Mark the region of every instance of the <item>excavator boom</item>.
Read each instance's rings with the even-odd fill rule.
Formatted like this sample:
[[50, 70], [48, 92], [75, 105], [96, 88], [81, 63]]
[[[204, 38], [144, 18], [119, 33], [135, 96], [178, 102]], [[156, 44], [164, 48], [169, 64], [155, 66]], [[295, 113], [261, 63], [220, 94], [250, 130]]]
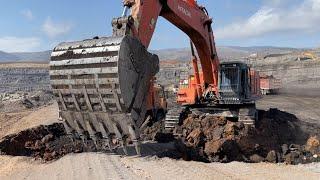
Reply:
[[211, 85], [214, 90], [217, 91], [218, 76], [219, 60], [217, 55], [214, 37], [211, 26], [212, 20], [209, 16], [205, 8], [200, 6], [193, 0], [148, 0], [150, 1], [135, 0], [134, 3], [128, 4], [132, 5], [132, 16], [134, 19], [134, 28], [132, 28], [132, 34], [139, 39], [147, 49], [149, 45], [156, 27], [156, 23], [159, 16], [163, 17], [185, 33], [193, 42], [197, 50], [202, 68], [204, 81], [206, 84]]

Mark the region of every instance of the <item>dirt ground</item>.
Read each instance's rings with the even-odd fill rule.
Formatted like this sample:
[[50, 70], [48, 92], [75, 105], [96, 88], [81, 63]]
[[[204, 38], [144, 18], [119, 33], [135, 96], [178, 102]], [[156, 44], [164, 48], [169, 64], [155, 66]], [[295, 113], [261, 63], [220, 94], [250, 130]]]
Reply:
[[320, 113], [319, 109], [320, 103], [320, 96], [310, 96], [287, 94], [279, 94], [281, 95], [276, 95], [264, 96], [263, 99], [258, 101], [257, 104], [257, 108], [260, 109], [267, 110], [270, 108], [277, 108], [280, 110], [293, 114], [299, 118], [299, 119], [304, 121], [306, 122], [319, 124], [320, 122]]
[[[235, 162], [224, 164], [214, 163], [189, 162], [181, 160], [176, 160], [168, 158], [158, 158], [151, 155], [163, 148], [171, 149], [171, 145], [157, 144], [147, 144], [142, 149], [144, 157], [124, 157], [110, 154], [94, 153], [70, 154], [56, 161], [48, 163], [43, 163], [32, 158], [20, 157], [0, 156], [0, 179], [100, 179], [258, 179], [319, 179], [320, 173], [320, 163], [316, 163], [304, 165], [292, 166], [281, 164], [270, 164], [264, 163], [252, 164]], [[53, 104], [45, 107], [13, 113], [0, 113], [0, 137], [42, 124], [50, 124], [57, 121], [57, 105]], [[319, 98], [282, 96], [269, 96], [258, 102], [258, 108], [265, 109], [272, 107], [294, 114], [303, 120], [312, 123], [319, 123], [320, 117], [319, 111], [315, 111], [320, 104]]]
[[26, 129], [34, 127], [40, 125], [48, 125], [57, 122], [58, 112], [58, 107], [56, 103], [54, 103], [54, 104], [39, 108], [30, 110], [22, 110], [19, 112], [12, 112], [0, 113], [0, 139], [7, 135], [19, 132]]
[[0, 65], [0, 69], [3, 68], [48, 68], [48, 63], [1, 63]]
[[47, 179], [293, 179], [318, 179], [320, 166], [318, 164], [295, 166], [291, 166], [260, 163], [262, 164], [249, 164], [234, 162], [228, 164], [212, 163], [208, 164], [197, 162], [188, 162], [179, 160], [175, 160], [167, 158], [160, 159], [152, 157], [139, 158], [137, 157], [123, 157], [112, 155], [97, 153], [83, 153], [85, 154], [70, 155], [66, 156], [59, 160], [48, 164], [44, 164], [30, 159], [18, 157], [0, 157], [0, 179], [32, 179], [36, 180]]

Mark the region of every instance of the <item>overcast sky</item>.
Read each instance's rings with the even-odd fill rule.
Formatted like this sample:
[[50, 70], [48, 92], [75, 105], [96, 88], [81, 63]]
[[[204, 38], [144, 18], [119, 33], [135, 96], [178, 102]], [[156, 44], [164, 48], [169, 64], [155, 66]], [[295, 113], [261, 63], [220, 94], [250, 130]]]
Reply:
[[[9, 52], [26, 51], [39, 51], [51, 49], [61, 41], [67, 41], [87, 39], [96, 36], [102, 36], [111, 35], [111, 27], [110, 23], [112, 18], [120, 15], [122, 11], [121, 0], [7, 0], [0, 0], [1, 4], [0, 11], [0, 50]], [[214, 20], [213, 28], [218, 46], [264, 46], [268, 45], [273, 46], [298, 47], [320, 47], [320, 0], [198, 0], [198, 3], [206, 6], [210, 14]], [[188, 37], [178, 30], [168, 22], [161, 18], [157, 24], [157, 28], [150, 49], [180, 48], [188, 46]]]

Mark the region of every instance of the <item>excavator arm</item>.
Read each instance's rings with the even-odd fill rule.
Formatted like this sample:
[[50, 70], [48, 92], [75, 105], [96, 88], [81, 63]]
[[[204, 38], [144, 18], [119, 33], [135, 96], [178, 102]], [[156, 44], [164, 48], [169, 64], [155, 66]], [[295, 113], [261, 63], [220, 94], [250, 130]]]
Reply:
[[194, 44], [197, 50], [199, 57], [203, 73], [203, 77], [204, 83], [210, 85], [214, 91], [217, 91], [218, 75], [219, 60], [217, 55], [214, 37], [211, 26], [212, 20], [204, 7], [200, 7], [194, 0], [150, 0], [146, 1], [138, 0], [128, 0], [124, 2], [125, 7], [131, 7], [132, 11], [131, 15], [134, 20], [134, 25], [132, 28], [132, 35], [138, 38], [146, 48], [148, 48], [156, 27], [156, 23], [159, 16], [163, 17], [185, 33], [187, 34]]
[[[126, 144], [135, 144], [137, 152], [139, 153], [139, 131], [145, 119], [148, 99], [152, 97], [151, 88], [153, 78], [159, 70], [159, 58], [155, 55], [148, 52], [147, 50], [155, 30], [157, 20], [160, 15], [187, 34], [194, 43], [199, 55], [203, 73], [203, 81], [206, 87], [217, 95], [218, 71], [219, 62], [216, 51], [211, 25], [212, 21], [203, 7], [198, 6], [194, 0], [125, 0], [124, 5], [124, 11], [122, 16], [112, 20], [113, 33], [112, 37], [97, 37], [83, 41], [60, 43], [52, 52], [50, 64], [50, 80], [53, 92], [59, 105], [59, 114], [65, 125], [68, 134], [80, 138], [84, 141], [92, 140], [97, 148], [106, 148], [112, 150], [121, 145], [126, 153]], [[131, 9], [131, 15], [127, 16], [128, 9]]]

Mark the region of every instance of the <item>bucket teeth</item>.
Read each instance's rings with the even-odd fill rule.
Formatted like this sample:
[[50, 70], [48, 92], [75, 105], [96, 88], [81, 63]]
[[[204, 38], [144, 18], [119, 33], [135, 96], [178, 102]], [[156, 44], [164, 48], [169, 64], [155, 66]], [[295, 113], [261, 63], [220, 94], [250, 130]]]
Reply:
[[[84, 141], [91, 139], [94, 143], [97, 149], [105, 149], [104, 146], [109, 150], [113, 150], [117, 146], [122, 146], [126, 155], [128, 153], [126, 147], [128, 142], [132, 142], [135, 144], [137, 153], [140, 153], [139, 147], [139, 129], [145, 117], [146, 107], [145, 101], [150, 84], [150, 79], [156, 74], [159, 69], [159, 62], [158, 57], [147, 52], [142, 44], [135, 38], [128, 36], [122, 37], [110, 37], [67, 43], [62, 43], [55, 48], [51, 55], [50, 68], [50, 80], [53, 91], [59, 106], [60, 117], [64, 120], [67, 133], [79, 136]], [[113, 139], [115, 135], [119, 144], [114, 144]]]
[[112, 150], [111, 144], [110, 143], [110, 139], [108, 138], [103, 138], [103, 147], [106, 151], [107, 150], [111, 152]]

